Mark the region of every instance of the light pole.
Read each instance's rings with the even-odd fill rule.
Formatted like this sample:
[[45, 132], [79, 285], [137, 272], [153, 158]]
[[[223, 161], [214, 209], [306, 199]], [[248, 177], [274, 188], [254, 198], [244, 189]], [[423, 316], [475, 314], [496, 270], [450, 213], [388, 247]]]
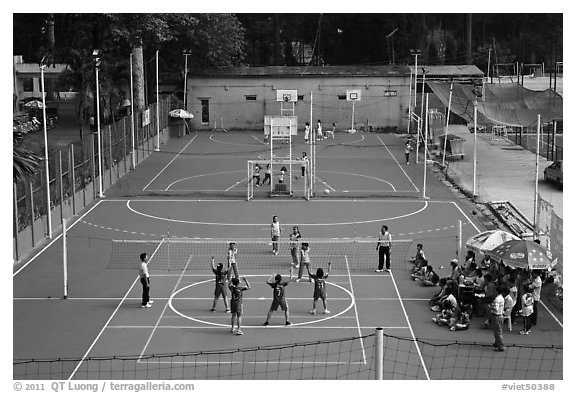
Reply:
[[135, 169], [136, 165], [136, 155], [135, 146], [136, 144], [135, 137], [134, 110], [134, 99], [133, 92], [134, 94], [133, 81], [133, 62], [132, 53], [130, 53], [130, 95], [131, 127], [131, 149], [132, 169]]
[[101, 142], [100, 112], [99, 97], [99, 77], [100, 55], [100, 50], [94, 48], [93, 55], [93, 59], [95, 63], [96, 94], [96, 121], [97, 129], [98, 157], [99, 179], [99, 198], [103, 198], [103, 180], [102, 165]]
[[[392, 32], [387, 35], [386, 37], [388, 41], [389, 60], [389, 64], [390, 64], [394, 65], [395, 63], [394, 53], [393, 36], [398, 30], [398, 28], [395, 28]], [[392, 53], [391, 62], [390, 60], [390, 40], [392, 40]]]
[[158, 66], [159, 60], [158, 56], [159, 52], [157, 49], [156, 54], [156, 120], [157, 138], [157, 143], [155, 151], [160, 151], [160, 140], [159, 109], [159, 104], [160, 106], [159, 97], [159, 71]]
[[184, 82], [183, 101], [184, 107], [183, 109], [187, 110], [187, 81], [188, 65], [187, 67], [188, 62], [188, 58], [191, 54], [192, 53], [186, 51], [182, 54], [185, 56], [185, 61], [184, 78]]
[[44, 74], [44, 70], [46, 67], [45, 60], [45, 56], [41, 61], [40, 65], [41, 75], [42, 102], [43, 120], [44, 142], [44, 151], [45, 155], [44, 159], [45, 163], [46, 189], [47, 211], [47, 234], [48, 238], [52, 238], [51, 206], [50, 189], [49, 165], [48, 152], [47, 126], [46, 117], [45, 92]]

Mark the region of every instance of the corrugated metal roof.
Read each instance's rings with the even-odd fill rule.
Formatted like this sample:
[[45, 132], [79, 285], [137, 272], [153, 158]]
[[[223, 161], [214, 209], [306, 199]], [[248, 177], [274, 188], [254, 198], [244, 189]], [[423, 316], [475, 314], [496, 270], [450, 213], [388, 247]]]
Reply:
[[[298, 66], [276, 66], [254, 67], [224, 67], [205, 70], [198, 73], [190, 74], [190, 78], [199, 77], [229, 77], [233, 78], [254, 77], [359, 77], [391, 77], [398, 76], [402, 77], [409, 76], [414, 67], [402, 65], [386, 66], [312, 66], [308, 67]], [[427, 77], [483, 77], [483, 72], [474, 65], [418, 65], [418, 75], [422, 75], [422, 69], [425, 69]]]

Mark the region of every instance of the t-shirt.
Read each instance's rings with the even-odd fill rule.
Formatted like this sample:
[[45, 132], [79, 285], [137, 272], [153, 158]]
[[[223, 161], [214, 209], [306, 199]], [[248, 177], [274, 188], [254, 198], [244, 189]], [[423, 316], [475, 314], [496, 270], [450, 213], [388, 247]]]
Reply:
[[278, 302], [284, 301], [285, 291], [285, 287], [289, 284], [286, 282], [281, 282], [279, 283], [275, 282], [271, 284], [269, 282], [269, 284], [273, 289], [273, 300], [276, 301], [280, 301]]
[[391, 237], [390, 233], [387, 231], [384, 233], [380, 232], [378, 238], [378, 242], [379, 246], [390, 247], [391, 241], [392, 240]]
[[314, 290], [315, 292], [320, 291], [324, 291], [325, 289], [326, 280], [329, 276], [327, 274], [322, 277], [319, 277], [314, 274], [310, 274], [311, 279], [314, 280]]
[[540, 301], [541, 289], [542, 285], [542, 281], [540, 277], [541, 276], [535, 276], [537, 277], [532, 280], [531, 286], [533, 289], [533, 293], [534, 301]]
[[233, 249], [233, 250], [228, 249], [228, 261], [229, 265], [235, 264], [236, 263], [236, 259], [235, 258], [237, 253], [237, 249]]
[[140, 278], [149, 277], [148, 269], [147, 267], [147, 263], [145, 262], [141, 262], [139, 270], [139, 274]]
[[280, 236], [280, 223], [278, 222], [274, 223], [274, 221], [271, 225], [271, 235], [274, 236]]
[[292, 233], [290, 235], [290, 248], [294, 249], [298, 247], [298, 239], [301, 237], [299, 233], [296, 234]]
[[219, 271], [218, 270], [213, 268], [212, 270], [215, 275], [215, 282], [217, 285], [221, 285], [225, 284], [227, 273], [228, 275], [228, 271], [227, 269], [223, 269]]
[[229, 287], [231, 294], [231, 302], [238, 303], [242, 302], [243, 292], [248, 289], [247, 287], [230, 285]]
[[310, 253], [310, 248], [306, 248], [308, 249], [301, 249], [301, 262], [304, 263], [310, 264], [310, 258], [309, 251]]
[[509, 293], [504, 299], [504, 315], [506, 316], [510, 316], [512, 309], [514, 305], [515, 301]]
[[522, 316], [530, 316], [533, 312], [534, 296], [530, 293], [526, 293], [521, 297], [522, 303], [522, 308], [521, 312]]

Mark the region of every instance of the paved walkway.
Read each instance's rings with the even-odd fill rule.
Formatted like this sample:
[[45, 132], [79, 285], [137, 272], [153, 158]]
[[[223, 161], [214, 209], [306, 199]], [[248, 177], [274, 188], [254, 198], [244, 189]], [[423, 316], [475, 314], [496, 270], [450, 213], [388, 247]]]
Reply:
[[[532, 223], [534, 216], [534, 197], [536, 156], [531, 152], [504, 140], [490, 141], [489, 135], [478, 136], [476, 145], [477, 155], [477, 194], [480, 202], [511, 201]], [[465, 141], [463, 147], [465, 155], [464, 160], [449, 161], [449, 173], [462, 189], [472, 192], [473, 188], [473, 161], [474, 135], [468, 131], [467, 126], [451, 125], [449, 129], [450, 133], [463, 137]], [[543, 174], [544, 170], [551, 162], [540, 156], [539, 165], [539, 181], [538, 186], [541, 197], [552, 204], [558, 216], [563, 217], [563, 191], [557, 189], [555, 185], [544, 182]]]

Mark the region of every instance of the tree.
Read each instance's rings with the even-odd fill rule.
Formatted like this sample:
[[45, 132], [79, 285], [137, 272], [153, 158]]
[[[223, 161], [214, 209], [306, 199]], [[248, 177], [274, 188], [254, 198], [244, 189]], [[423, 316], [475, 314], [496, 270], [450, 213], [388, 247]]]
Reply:
[[41, 157], [35, 153], [23, 147], [24, 134], [20, 131], [13, 131], [13, 183], [17, 183], [18, 181], [37, 173]]

